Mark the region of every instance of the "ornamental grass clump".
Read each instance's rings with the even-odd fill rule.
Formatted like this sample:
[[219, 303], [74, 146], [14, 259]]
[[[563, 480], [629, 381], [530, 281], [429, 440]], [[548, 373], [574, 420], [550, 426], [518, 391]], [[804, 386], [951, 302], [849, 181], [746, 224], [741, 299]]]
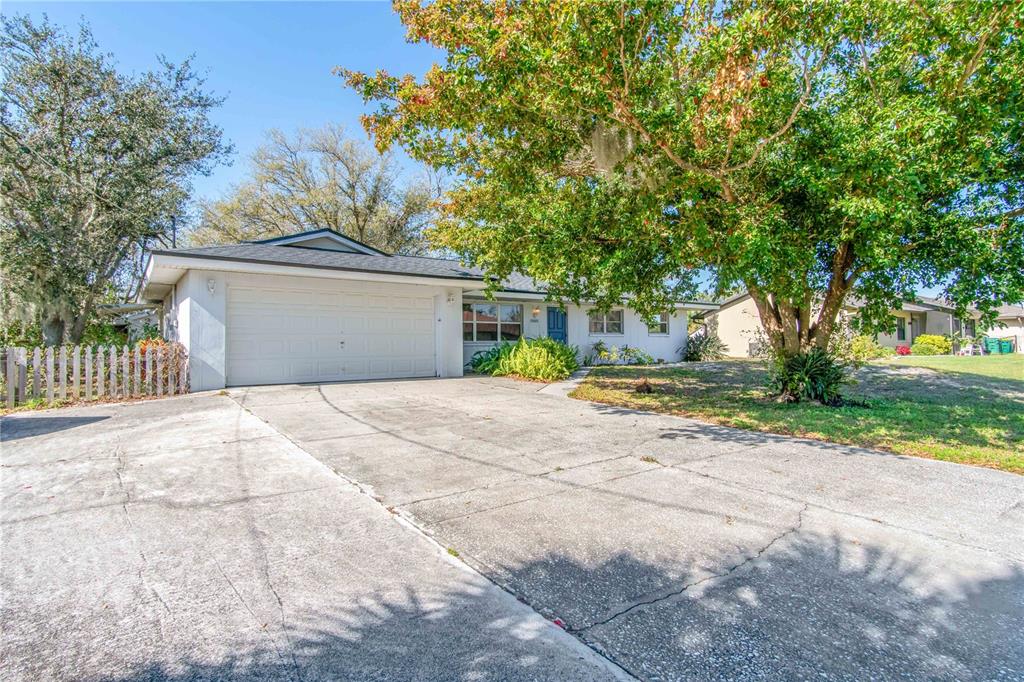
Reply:
[[552, 339], [546, 338], [530, 339], [522, 338], [515, 344], [504, 342], [489, 349], [477, 352], [471, 361], [473, 371], [494, 376], [516, 376], [524, 378], [549, 382], [567, 379], [579, 367], [576, 355], [577, 349]]

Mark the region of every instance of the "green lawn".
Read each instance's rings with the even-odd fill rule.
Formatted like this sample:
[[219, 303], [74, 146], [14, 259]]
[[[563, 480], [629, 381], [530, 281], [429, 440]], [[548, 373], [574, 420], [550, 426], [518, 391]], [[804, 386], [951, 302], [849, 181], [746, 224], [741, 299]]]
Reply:
[[[862, 399], [867, 406], [826, 407], [815, 403], [779, 404], [764, 394], [764, 367], [756, 361], [732, 360], [681, 367], [603, 367], [595, 369], [571, 395], [575, 398], [638, 409], [676, 414], [745, 429], [793, 435], [913, 455], [1024, 473], [1024, 356], [903, 358], [865, 367], [856, 374], [857, 381], [845, 391], [849, 397]], [[640, 377], [648, 378], [655, 392], [641, 395], [633, 390]]]
[[894, 358], [886, 362], [897, 366], [911, 366], [924, 367], [945, 372], [963, 373], [1024, 382], [1024, 354], [1016, 353], [1012, 354], [983, 356], [909, 356]]

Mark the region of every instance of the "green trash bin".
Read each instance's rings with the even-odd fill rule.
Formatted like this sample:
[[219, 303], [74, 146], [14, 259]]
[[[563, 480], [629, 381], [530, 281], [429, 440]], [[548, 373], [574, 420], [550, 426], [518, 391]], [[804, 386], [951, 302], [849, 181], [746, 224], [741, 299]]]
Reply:
[[992, 354], [1000, 354], [1001, 352], [999, 339], [990, 337], [985, 337], [983, 345], [986, 352]]
[[1005, 354], [1009, 354], [1013, 352], [1013, 341], [1009, 339], [1001, 339], [999, 345], [1001, 353]]

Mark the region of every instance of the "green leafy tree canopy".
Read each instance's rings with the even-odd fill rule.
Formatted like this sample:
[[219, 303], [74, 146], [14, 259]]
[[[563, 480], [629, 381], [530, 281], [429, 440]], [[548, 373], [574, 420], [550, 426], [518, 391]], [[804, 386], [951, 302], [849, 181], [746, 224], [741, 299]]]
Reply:
[[843, 299], [854, 294], [864, 302], [864, 324], [885, 327], [889, 309], [920, 287], [939, 286], [961, 308], [974, 303], [987, 312], [1001, 301], [1021, 299], [1024, 288], [1022, 121], [1024, 77], [1023, 6], [1018, 2], [844, 0], [754, 2], [750, 0], [498, 2], [441, 0], [425, 3], [403, 0], [394, 4], [411, 41], [428, 42], [448, 55], [422, 78], [338, 71], [376, 109], [363, 120], [381, 150], [399, 143], [415, 158], [452, 172], [462, 182], [448, 194], [432, 239], [501, 278], [516, 269], [550, 283], [554, 295], [610, 304], [626, 296], [645, 315], [661, 311], [694, 269], [711, 271], [719, 291], [742, 285], [753, 295], [770, 342], [784, 356], [829, 344]]
[[190, 176], [207, 172], [230, 151], [208, 115], [221, 101], [205, 92], [189, 61], [176, 66], [162, 61], [158, 70], [129, 77], [116, 71], [110, 56], [100, 52], [86, 25], [72, 37], [46, 22], [34, 23], [27, 17], [3, 17], [0, 35], [0, 242], [3, 313], [40, 325], [46, 343], [78, 342], [97, 304], [150, 243], [168, 241], [173, 216], [180, 215], [190, 191]]

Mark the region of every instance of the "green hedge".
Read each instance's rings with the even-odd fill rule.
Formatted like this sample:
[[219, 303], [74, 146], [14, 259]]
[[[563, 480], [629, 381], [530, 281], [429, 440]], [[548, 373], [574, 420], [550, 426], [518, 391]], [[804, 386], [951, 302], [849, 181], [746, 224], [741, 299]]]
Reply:
[[474, 371], [495, 376], [506, 376], [510, 375], [549, 382], [563, 380], [572, 374], [579, 366], [576, 357], [577, 349], [555, 340], [547, 338], [531, 339], [522, 338], [514, 344], [505, 341], [489, 349], [477, 352], [473, 357], [470, 364]]
[[861, 362], [888, 357], [895, 355], [895, 350], [881, 345], [871, 336], [867, 335], [858, 335], [851, 340], [849, 352], [852, 360], [857, 362]]
[[925, 334], [917, 337], [911, 347], [911, 353], [914, 355], [928, 356], [933, 355], [946, 355], [952, 353], [952, 343], [949, 338], [939, 335], [933, 335]]

